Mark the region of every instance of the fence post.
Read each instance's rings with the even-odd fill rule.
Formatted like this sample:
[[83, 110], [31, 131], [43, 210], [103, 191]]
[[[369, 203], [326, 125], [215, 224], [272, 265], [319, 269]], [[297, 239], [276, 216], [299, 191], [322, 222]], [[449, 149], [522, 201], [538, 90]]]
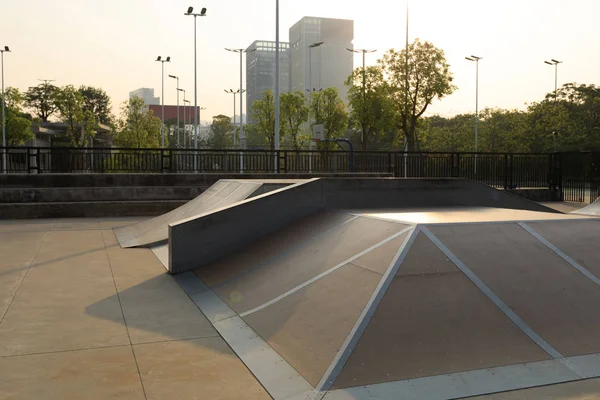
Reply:
[[393, 152], [389, 152], [387, 153], [388, 159], [388, 173], [393, 173], [394, 177], [397, 177], [393, 166]]
[[283, 172], [286, 173], [288, 172], [288, 154], [289, 154], [287, 150], [284, 150], [283, 153], [284, 163], [283, 168]]
[[161, 173], [163, 173], [165, 172], [164, 157], [165, 159], [164, 152], [164, 148], [161, 148], [160, 151], [160, 155], [161, 169]]
[[508, 179], [509, 165], [508, 167], [509, 159], [509, 154], [508, 153], [504, 154], [504, 181], [503, 186], [506, 191], [508, 188], [509, 183]]
[[458, 178], [460, 178], [460, 157], [460, 153], [455, 153], [456, 160], [455, 161], [455, 169], [453, 173], [453, 177]]

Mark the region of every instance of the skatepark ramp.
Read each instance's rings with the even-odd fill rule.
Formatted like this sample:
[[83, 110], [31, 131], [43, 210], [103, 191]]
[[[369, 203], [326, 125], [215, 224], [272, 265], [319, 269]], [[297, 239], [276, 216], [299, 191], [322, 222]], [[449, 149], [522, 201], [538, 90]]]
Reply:
[[406, 179], [324, 178], [301, 182], [235, 203], [208, 213], [193, 216], [188, 214], [189, 218], [176, 221], [172, 217], [169, 226], [169, 247], [165, 248], [167, 269], [172, 273], [179, 273], [199, 267], [242, 249], [255, 241], [300, 219], [322, 210], [369, 210], [447, 207], [477, 207], [500, 208], [556, 213], [556, 211], [536, 203], [473, 181], [461, 179]]
[[583, 208], [573, 212], [573, 214], [589, 215], [600, 216], [600, 198], [598, 198], [591, 204], [586, 207]]
[[115, 233], [122, 248], [157, 245], [168, 240], [168, 224], [191, 217], [198, 216], [216, 209], [228, 206], [245, 199], [280, 188], [299, 181], [282, 179], [265, 181], [251, 180], [219, 180], [207, 190], [194, 199], [182, 206], [172, 211], [152, 219], [115, 229]]
[[451, 399], [600, 377], [600, 318], [596, 306], [600, 301], [600, 256], [596, 249], [600, 239], [600, 220], [590, 217], [514, 209], [454, 206], [433, 210], [375, 210], [367, 214], [353, 210], [323, 209], [299, 218], [237, 250], [175, 278], [274, 399]]

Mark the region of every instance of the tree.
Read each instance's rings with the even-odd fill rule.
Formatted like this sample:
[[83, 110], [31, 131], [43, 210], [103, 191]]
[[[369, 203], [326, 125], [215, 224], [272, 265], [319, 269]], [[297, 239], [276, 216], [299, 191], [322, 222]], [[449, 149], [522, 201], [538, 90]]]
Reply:
[[46, 82], [34, 87], [30, 87], [25, 94], [25, 104], [33, 110], [34, 114], [38, 116], [43, 122], [47, 122], [49, 117], [55, 113], [58, 109], [57, 102], [57, 95], [60, 90], [58, 87]]
[[452, 83], [453, 77], [451, 73], [443, 51], [427, 41], [416, 39], [408, 48], [398, 52], [393, 49], [388, 50], [379, 62], [389, 85], [390, 95], [396, 105], [396, 110], [399, 115], [398, 126], [403, 133], [407, 141], [409, 151], [414, 151], [419, 140], [416, 135], [417, 121], [425, 112], [434, 99], [440, 99], [452, 93], [456, 88]]
[[223, 115], [218, 115], [213, 117], [213, 121], [211, 127], [210, 135], [208, 139], [208, 144], [211, 148], [216, 149], [225, 149], [231, 147], [233, 144], [233, 126], [230, 117]]
[[303, 92], [298, 91], [294, 92], [282, 93], [280, 98], [281, 106], [280, 111], [284, 126], [284, 135], [289, 135], [291, 139], [291, 146], [293, 150], [300, 150], [308, 139], [306, 135], [301, 134], [302, 125], [308, 120], [309, 109], [306, 105], [306, 99]]
[[343, 136], [348, 125], [348, 114], [344, 104], [338, 94], [337, 88], [332, 87], [316, 92], [311, 92], [310, 101], [310, 112], [313, 119], [313, 124], [324, 124], [325, 138], [330, 139], [339, 138]]
[[60, 116], [61, 121], [67, 125], [66, 136], [74, 146], [83, 146], [87, 144], [87, 140], [94, 135], [97, 124], [96, 118], [90, 110], [86, 110], [83, 98], [80, 92], [72, 85], [68, 85], [60, 89], [56, 96], [56, 103]]
[[[381, 66], [372, 66], [365, 69], [357, 68], [347, 79], [345, 83], [349, 88], [348, 93], [348, 100], [350, 111], [350, 123], [352, 127], [361, 131], [360, 140], [361, 146], [363, 151], [368, 149], [371, 142], [374, 144], [382, 140], [386, 134], [392, 130], [394, 126], [396, 116], [393, 102], [389, 95], [390, 92], [387, 83], [384, 79], [383, 72]], [[364, 78], [364, 90], [363, 87], [363, 76]]]
[[[24, 97], [17, 88], [10, 87], [5, 90], [5, 111], [6, 133], [6, 142], [8, 147], [23, 144], [25, 141], [33, 139], [33, 134], [31, 130], [31, 119], [29, 115], [22, 112], [22, 106], [24, 99]], [[2, 101], [1, 95], [0, 97], [0, 101]]]
[[120, 147], [137, 148], [159, 148], [159, 139], [161, 132], [161, 120], [153, 115], [151, 111], [145, 105], [143, 99], [138, 97], [134, 97], [123, 103], [121, 110], [121, 116], [117, 121], [117, 132], [115, 138], [115, 144]]
[[[258, 134], [265, 138], [266, 141], [271, 150], [274, 150], [275, 138], [275, 114], [274, 97], [271, 90], [268, 90], [262, 93], [262, 99], [253, 102], [250, 111], [252, 118], [256, 121], [256, 125]], [[279, 132], [280, 140], [285, 136], [285, 125], [283, 119], [280, 119], [280, 128]]]
[[112, 123], [112, 118], [110, 110], [111, 106], [110, 98], [103, 89], [97, 88], [90, 86], [81, 86], [78, 90], [83, 99], [83, 107], [84, 111], [88, 111], [95, 116], [98, 122], [102, 124], [109, 125]]

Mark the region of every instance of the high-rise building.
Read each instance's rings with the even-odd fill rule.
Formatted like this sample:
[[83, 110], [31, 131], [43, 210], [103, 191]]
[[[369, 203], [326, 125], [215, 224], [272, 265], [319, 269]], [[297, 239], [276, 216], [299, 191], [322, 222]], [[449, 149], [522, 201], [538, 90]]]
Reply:
[[[291, 90], [304, 92], [308, 89], [322, 89], [336, 86], [342, 99], [346, 102], [347, 89], [344, 83], [353, 71], [353, 54], [346, 49], [353, 49], [354, 21], [338, 19], [310, 17], [304, 17], [289, 29], [290, 53]], [[320, 46], [312, 48], [308, 46], [322, 42]], [[309, 63], [312, 58], [312, 67]]]
[[142, 99], [146, 105], [156, 105], [160, 104], [160, 97], [154, 97], [154, 89], [150, 88], [141, 88], [136, 90], [129, 92], [129, 98], [138, 97]]
[[[276, 66], [275, 59], [276, 41], [257, 40], [250, 45], [246, 50], [246, 113], [249, 122], [253, 122], [251, 116], [251, 107], [253, 102], [262, 98], [263, 91], [271, 90], [275, 93], [275, 74]], [[290, 52], [289, 43], [284, 42], [280, 42], [280, 50], [279, 54], [280, 64], [280, 93], [289, 91], [290, 79]]]

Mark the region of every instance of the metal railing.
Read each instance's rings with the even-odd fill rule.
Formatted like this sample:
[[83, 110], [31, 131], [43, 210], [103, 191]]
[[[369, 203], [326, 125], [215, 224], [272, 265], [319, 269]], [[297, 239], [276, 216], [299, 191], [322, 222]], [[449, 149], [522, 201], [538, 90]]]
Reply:
[[347, 172], [392, 173], [395, 177], [418, 178], [469, 178], [496, 188], [514, 189], [519, 188], [547, 188], [560, 190], [567, 201], [588, 201], [597, 197], [600, 184], [600, 153], [573, 153], [539, 154], [412, 152], [374, 151], [315, 151], [273, 150], [161, 149], [35, 147], [15, 147], [6, 149], [7, 170], [3, 172], [23, 174], [70, 173], [271, 173], [275, 171], [275, 162], [279, 173], [334, 173]]

